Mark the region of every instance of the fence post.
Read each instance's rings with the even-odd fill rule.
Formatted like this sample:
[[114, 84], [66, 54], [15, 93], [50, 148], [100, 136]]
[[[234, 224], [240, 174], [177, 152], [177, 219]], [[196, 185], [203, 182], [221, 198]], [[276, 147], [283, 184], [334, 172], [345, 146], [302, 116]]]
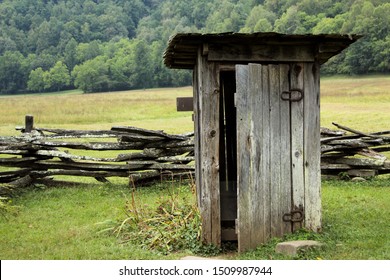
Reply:
[[29, 133], [33, 130], [34, 124], [34, 117], [31, 115], [26, 115], [25, 118], [25, 133]]

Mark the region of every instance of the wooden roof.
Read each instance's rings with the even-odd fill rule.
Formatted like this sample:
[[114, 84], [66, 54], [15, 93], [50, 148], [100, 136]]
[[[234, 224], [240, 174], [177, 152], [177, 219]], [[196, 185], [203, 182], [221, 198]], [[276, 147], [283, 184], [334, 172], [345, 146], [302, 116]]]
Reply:
[[325, 62], [333, 56], [339, 53], [362, 36], [358, 35], [323, 34], [315, 35], [289, 35], [277, 33], [221, 33], [211, 34], [189, 33], [179, 33], [170, 38], [167, 49], [164, 54], [164, 62], [167, 67], [172, 68], [192, 69], [194, 68], [199, 47], [204, 44], [211, 45], [217, 45], [221, 46], [226, 45], [257, 46], [267, 46], [272, 48], [274, 46], [300, 47], [307, 46], [314, 49], [313, 54], [314, 58], [318, 60], [321, 64]]

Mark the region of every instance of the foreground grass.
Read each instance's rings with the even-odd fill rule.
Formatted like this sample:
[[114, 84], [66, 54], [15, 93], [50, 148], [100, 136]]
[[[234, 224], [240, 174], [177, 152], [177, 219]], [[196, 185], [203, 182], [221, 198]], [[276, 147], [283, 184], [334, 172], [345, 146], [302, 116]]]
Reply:
[[[174, 258], [181, 255], [173, 254], [169, 256], [165, 256], [128, 243], [122, 243], [120, 238], [113, 234], [104, 231], [106, 220], [122, 220], [125, 216], [125, 205], [126, 199], [130, 194], [130, 189], [126, 183], [117, 181], [113, 184], [90, 184], [86, 187], [56, 188], [31, 190], [13, 201], [13, 206], [18, 208], [13, 215], [9, 214], [0, 218], [0, 259], [61, 259], [65, 260], [72, 259], [147, 259]], [[140, 189], [137, 194], [144, 204], [153, 207], [163, 193], [163, 189], [159, 184], [153, 187]]]
[[[14, 206], [19, 207], [18, 214], [0, 218], [0, 259], [151, 259], [177, 259], [192, 252], [177, 252], [166, 255], [152, 250], [146, 250], [141, 242], [137, 244], [125, 242], [109, 232], [101, 232], [106, 228], [105, 221], [116, 219], [120, 221], [125, 218], [124, 211], [126, 201], [130, 196], [130, 189], [123, 181], [108, 185], [97, 185], [91, 184], [87, 187], [35, 189], [14, 200]], [[297, 259], [390, 259], [390, 190], [389, 177], [360, 183], [340, 181], [324, 181], [322, 192], [323, 214], [323, 232], [319, 234], [301, 232], [288, 236], [282, 240], [307, 239], [315, 239], [324, 243], [324, 247], [319, 250], [300, 254]], [[137, 190], [137, 203], [143, 207], [156, 208], [161, 197], [168, 195], [170, 186], [166, 184], [158, 184]], [[282, 239], [275, 239], [257, 249], [240, 255], [230, 252], [222, 257], [233, 259], [285, 259], [287, 257], [274, 253], [275, 244]], [[190, 191], [185, 193], [189, 199], [193, 198]], [[187, 188], [187, 183], [180, 185]]]
[[[325, 181], [322, 182], [323, 229], [322, 233], [318, 234], [302, 231], [285, 237], [283, 240], [312, 239], [322, 242], [324, 246], [318, 250], [300, 253], [295, 259], [361, 260], [386, 260], [390, 259], [390, 211], [389, 203], [390, 197], [390, 178], [382, 177], [381, 179], [377, 179], [365, 182]], [[288, 258], [274, 252], [276, 244], [282, 240], [278, 239], [273, 239], [272, 241], [257, 249], [239, 256], [239, 258], [246, 259], [284, 259]]]

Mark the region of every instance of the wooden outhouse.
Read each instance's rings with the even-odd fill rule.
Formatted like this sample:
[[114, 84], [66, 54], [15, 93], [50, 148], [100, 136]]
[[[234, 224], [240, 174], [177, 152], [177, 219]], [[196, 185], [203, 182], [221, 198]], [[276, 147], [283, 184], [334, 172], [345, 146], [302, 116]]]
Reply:
[[223, 240], [238, 240], [239, 251], [254, 248], [272, 237], [278, 237], [302, 227], [315, 231], [321, 230], [320, 133], [320, 65], [358, 39], [358, 36], [344, 35], [287, 35], [275, 33], [224, 33], [220, 34], [178, 34], [171, 38], [164, 56], [164, 63], [171, 68], [193, 69], [193, 103], [195, 130], [196, 179], [198, 202], [202, 219], [203, 241], [220, 245]]

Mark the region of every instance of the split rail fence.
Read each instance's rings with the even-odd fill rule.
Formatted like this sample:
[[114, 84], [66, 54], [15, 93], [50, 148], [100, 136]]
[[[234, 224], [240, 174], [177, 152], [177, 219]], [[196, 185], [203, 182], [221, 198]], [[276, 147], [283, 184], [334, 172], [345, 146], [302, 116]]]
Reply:
[[[22, 135], [14, 137], [0, 137], [0, 166], [7, 168], [9, 170], [0, 171], [0, 195], [10, 195], [15, 189], [37, 183], [52, 185], [58, 183], [63, 184], [68, 183], [54, 179], [58, 175], [92, 177], [101, 182], [108, 182], [107, 177], [128, 177], [131, 182], [138, 183], [164, 178], [183, 177], [187, 178], [193, 176], [194, 170], [194, 152], [193, 133], [177, 135], [168, 134], [164, 132], [127, 126], [115, 126], [108, 130], [75, 130], [40, 128], [33, 127], [33, 120], [32, 116], [26, 116], [26, 123], [25, 128], [16, 128], [22, 131]], [[103, 151], [119, 151], [115, 157], [102, 157]], [[85, 155], [87, 150], [91, 155]]]
[[[131, 182], [138, 183], [175, 177], [193, 178], [194, 170], [194, 150], [193, 133], [174, 135], [163, 132], [127, 126], [115, 126], [108, 130], [75, 130], [40, 128], [34, 127], [32, 116], [26, 116], [26, 123], [24, 128], [16, 128], [22, 131], [22, 135], [13, 137], [0, 137], [0, 195], [9, 196], [16, 190], [37, 183], [49, 185], [68, 182], [58, 181], [56, 175], [92, 177], [101, 182], [108, 182], [107, 177], [127, 177]], [[321, 174], [329, 176], [367, 177], [390, 173], [390, 162], [385, 153], [390, 151], [390, 131], [371, 133], [364, 133], [335, 123], [339, 130], [321, 128]], [[100, 151], [124, 151], [113, 157], [107, 157], [97, 156]], [[86, 156], [87, 151], [91, 151], [91, 155]]]

